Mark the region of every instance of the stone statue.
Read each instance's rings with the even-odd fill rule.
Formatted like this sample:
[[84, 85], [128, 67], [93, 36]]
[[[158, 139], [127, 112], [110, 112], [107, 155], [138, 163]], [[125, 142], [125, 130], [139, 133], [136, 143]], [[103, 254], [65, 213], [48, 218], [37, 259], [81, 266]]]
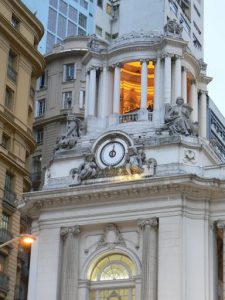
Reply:
[[164, 31], [165, 35], [171, 35], [181, 37], [182, 32], [183, 30], [183, 26], [178, 23], [176, 19], [171, 20], [170, 18], [167, 23], [164, 27]]
[[184, 104], [184, 102], [183, 98], [179, 97], [178, 97], [176, 101], [176, 105], [174, 106], [169, 105], [171, 104], [166, 104], [165, 109], [165, 118], [164, 116], [165, 125], [157, 131], [157, 134], [159, 134], [164, 130], [169, 130], [170, 135], [177, 134], [179, 134], [187, 136], [191, 135], [196, 136], [198, 135], [198, 123], [196, 122], [193, 123], [190, 119], [190, 116], [192, 109], [189, 105]]
[[57, 138], [55, 148], [54, 147], [55, 152], [56, 152], [63, 149], [70, 149], [74, 147], [77, 142], [78, 138], [80, 138], [80, 119], [77, 118], [73, 115], [68, 115], [67, 122], [66, 133]]
[[77, 182], [78, 185], [79, 183], [80, 185], [81, 181], [91, 178], [96, 178], [97, 174], [97, 166], [95, 162], [95, 159], [94, 154], [90, 153], [91, 154], [86, 154], [85, 157], [84, 162], [82, 162], [78, 168], [75, 168], [70, 171], [70, 173], [72, 176], [73, 180]]
[[143, 172], [143, 164], [145, 161], [146, 157], [144, 152], [142, 149], [138, 150], [137, 149], [136, 147], [131, 147], [128, 149], [128, 153], [126, 155], [126, 163], [125, 167], [128, 174], [130, 175], [135, 174], [139, 174]]

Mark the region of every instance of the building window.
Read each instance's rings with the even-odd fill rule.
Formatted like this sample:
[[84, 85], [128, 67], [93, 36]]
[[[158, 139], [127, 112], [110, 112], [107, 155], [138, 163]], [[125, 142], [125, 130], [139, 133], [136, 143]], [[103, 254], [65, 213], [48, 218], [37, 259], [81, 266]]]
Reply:
[[63, 81], [67, 81], [74, 80], [76, 77], [76, 64], [72, 63], [70, 64], [68, 64], [64, 65], [63, 76]]
[[52, 34], [48, 32], [47, 33], [47, 38], [46, 47], [46, 51], [47, 53], [51, 51], [55, 43], [55, 36]]
[[50, 5], [57, 9], [58, 5], [58, 0], [50, 0], [49, 3]]
[[66, 18], [63, 16], [59, 14], [58, 19], [58, 26], [57, 33], [60, 38], [64, 39], [66, 35]]
[[4, 148], [8, 150], [10, 149], [10, 137], [4, 133], [2, 135], [2, 143], [1, 143]]
[[69, 17], [72, 21], [77, 22], [78, 12], [75, 8], [70, 5], [69, 8]]
[[68, 31], [67, 35], [69, 36], [73, 36], [77, 35], [77, 28], [76, 24], [72, 23], [73, 22], [68, 21]]
[[12, 16], [11, 23], [14, 28], [17, 29], [19, 28], [19, 24], [20, 22], [17, 17], [16, 18], [13, 14]]
[[[15, 198], [15, 193], [13, 191], [13, 186], [14, 176], [11, 174], [7, 172], [6, 173], [5, 179], [4, 194], [4, 200], [6, 201], [14, 204]], [[2, 224], [4, 224], [3, 221], [3, 218], [2, 220]], [[6, 220], [6, 216], [5, 218], [4, 220]], [[2, 228], [4, 228], [3, 226]]]
[[54, 9], [50, 8], [49, 7], [48, 20], [48, 30], [53, 31], [51, 32], [56, 33], [56, 27], [57, 17], [57, 13]]
[[37, 128], [36, 135], [36, 140], [37, 144], [42, 144], [43, 142], [43, 137], [44, 131], [43, 133], [43, 128], [39, 128], [38, 130]]
[[47, 87], [48, 73], [46, 70], [41, 76], [39, 79], [39, 89], [42, 89]]
[[103, 6], [103, 0], [97, 0], [97, 4], [101, 9]]
[[108, 3], [106, 5], [106, 13], [110, 15], [112, 14], [112, 5]]
[[63, 109], [71, 109], [72, 107], [72, 91], [67, 91], [69, 92], [64, 92], [63, 95]]
[[83, 8], [88, 9], [88, 2], [84, 0], [80, 0], [80, 4]]
[[175, 15], [176, 16], [178, 16], [178, 7], [175, 3], [171, 1], [170, 4], [170, 5], [171, 12], [172, 10]]
[[14, 96], [14, 92], [8, 87], [6, 87], [5, 96], [5, 105], [8, 109], [12, 111], [13, 109]]
[[66, 2], [62, 0], [60, 0], [59, 3], [59, 11], [65, 15], [67, 15], [67, 8], [68, 6]]
[[36, 105], [36, 117], [40, 117], [44, 116], [46, 107], [46, 103], [45, 99], [39, 99], [41, 100], [37, 100], [36, 103], [37, 107]]
[[110, 34], [106, 32], [105, 33], [105, 39], [108, 41], [112, 40], [111, 39], [111, 34]]
[[96, 25], [96, 29], [95, 30], [97, 35], [102, 36], [102, 28]]
[[201, 15], [195, 4], [194, 5], [194, 9], [199, 17], [201, 17]]
[[181, 14], [180, 18], [180, 22], [183, 26], [184, 30], [190, 35], [191, 27], [190, 26], [183, 16]]
[[84, 28], [86, 29], [87, 27], [87, 17], [81, 13], [79, 13], [79, 25]]
[[[102, 299], [129, 300], [135, 300], [135, 286], [132, 280], [136, 274], [136, 269], [133, 263], [129, 257], [118, 253], [114, 253], [106, 256], [99, 260], [90, 273], [91, 289], [90, 295], [92, 300]], [[99, 289], [98, 285], [100, 282], [101, 288]], [[116, 283], [118, 279], [118, 286]], [[129, 285], [129, 287], [126, 286]]]
[[195, 28], [199, 35], [201, 35], [201, 32], [199, 28], [195, 22], [193, 22]]
[[86, 34], [86, 30], [85, 32], [82, 28], [78, 27], [78, 36], [85, 36]]
[[6, 230], [10, 229], [9, 228], [9, 220], [10, 218], [8, 214], [4, 213], [2, 214], [1, 223], [1, 228], [5, 229]]
[[0, 272], [5, 272], [6, 266], [6, 257], [2, 254], [0, 254]]
[[11, 50], [9, 51], [8, 62], [8, 68], [7, 72], [8, 78], [14, 82], [15, 84], [17, 80], [17, 71], [16, 73], [17, 65], [17, 55]]
[[81, 90], [80, 92], [79, 99], [79, 107], [80, 109], [84, 109], [85, 105], [85, 91]]
[[202, 45], [201, 44], [193, 32], [193, 43], [196, 48], [200, 50], [202, 49]]
[[40, 182], [41, 180], [42, 166], [41, 161], [42, 163], [42, 156], [40, 155], [36, 155], [38, 156], [34, 156], [32, 160], [32, 173], [31, 178], [32, 176], [32, 182]]

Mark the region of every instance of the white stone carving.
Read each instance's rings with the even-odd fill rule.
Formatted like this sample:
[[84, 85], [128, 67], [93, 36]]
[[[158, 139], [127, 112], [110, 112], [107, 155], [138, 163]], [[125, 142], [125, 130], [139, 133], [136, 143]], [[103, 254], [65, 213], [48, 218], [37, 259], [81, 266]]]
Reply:
[[111, 249], [118, 245], [125, 246], [126, 246], [125, 242], [121, 233], [117, 225], [112, 223], [110, 223], [105, 226], [104, 231], [98, 243], [97, 244], [97, 249], [104, 247], [107, 247]]

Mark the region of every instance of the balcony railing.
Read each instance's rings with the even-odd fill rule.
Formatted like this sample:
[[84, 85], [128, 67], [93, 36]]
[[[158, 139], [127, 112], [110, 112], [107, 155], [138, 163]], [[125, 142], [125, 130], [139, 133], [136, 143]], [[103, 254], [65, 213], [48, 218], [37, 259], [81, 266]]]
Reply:
[[0, 228], [0, 244], [2, 244], [6, 242], [11, 240], [13, 237], [12, 233], [6, 229], [4, 228]]
[[4, 193], [3, 200], [7, 202], [12, 205], [13, 205], [15, 204], [16, 196], [16, 195], [13, 191], [7, 190], [5, 188]]
[[7, 72], [8, 78], [14, 82], [15, 84], [17, 80], [17, 73], [12, 66], [8, 65], [8, 69]]
[[133, 113], [129, 113], [122, 115], [119, 116], [119, 123], [135, 122], [138, 121], [138, 113], [136, 112], [131, 112]]
[[0, 290], [6, 294], [8, 293], [9, 289], [9, 276], [3, 272], [0, 272]]

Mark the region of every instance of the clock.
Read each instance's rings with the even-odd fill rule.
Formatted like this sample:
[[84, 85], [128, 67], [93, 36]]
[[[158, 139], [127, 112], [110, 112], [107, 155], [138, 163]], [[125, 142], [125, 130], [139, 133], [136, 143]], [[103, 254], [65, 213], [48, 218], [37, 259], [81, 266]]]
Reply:
[[109, 141], [108, 143], [103, 146], [100, 152], [100, 158], [102, 163], [106, 166], [117, 166], [123, 159], [125, 155], [125, 148], [123, 144], [121, 142], [117, 141]]
[[125, 162], [125, 154], [127, 153], [128, 145], [126, 141], [122, 138], [113, 136], [113, 137], [107, 136], [109, 137], [105, 137], [101, 140], [99, 142], [95, 150], [96, 164], [102, 169], [109, 167], [117, 167], [122, 166]]

